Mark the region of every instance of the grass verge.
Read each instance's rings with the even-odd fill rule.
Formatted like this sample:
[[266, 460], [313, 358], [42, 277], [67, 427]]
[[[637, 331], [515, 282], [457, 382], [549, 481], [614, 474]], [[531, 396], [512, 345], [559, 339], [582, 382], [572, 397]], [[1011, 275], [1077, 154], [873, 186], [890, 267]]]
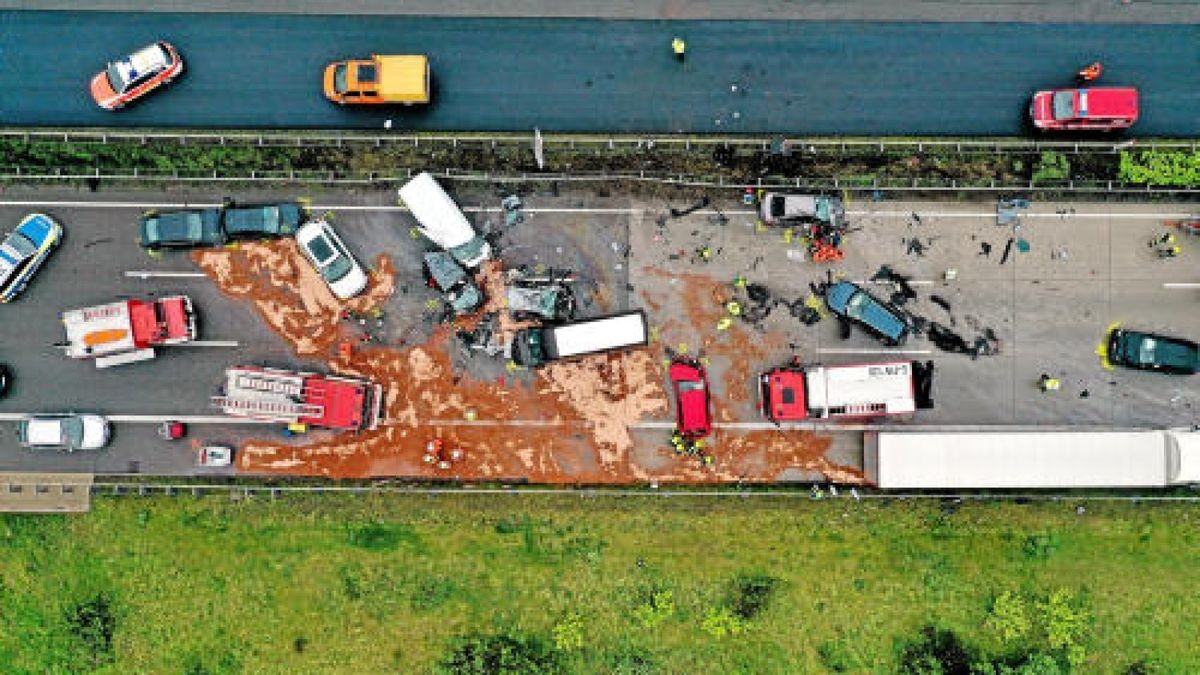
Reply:
[[[949, 672], [960, 662], [999, 672], [1198, 672], [1191, 610], [1196, 598], [1189, 566], [1200, 550], [1199, 514], [1188, 504], [1090, 503], [1082, 513], [1072, 504], [866, 502], [516, 495], [297, 496], [278, 501], [176, 498], [101, 499], [82, 516], [5, 516], [0, 524], [0, 660], [9, 672], [335, 673], [354, 672], [696, 673]], [[919, 669], [936, 661], [942, 671]]]

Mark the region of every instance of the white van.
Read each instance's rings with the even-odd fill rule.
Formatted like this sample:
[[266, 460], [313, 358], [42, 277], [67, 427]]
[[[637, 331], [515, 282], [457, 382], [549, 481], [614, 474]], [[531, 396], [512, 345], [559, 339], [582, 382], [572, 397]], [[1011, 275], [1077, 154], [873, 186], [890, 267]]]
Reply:
[[448, 252], [460, 263], [469, 268], [475, 268], [492, 255], [490, 245], [476, 233], [460, 209], [429, 173], [423, 171], [398, 190], [399, 197], [410, 210], [417, 222], [419, 230], [431, 241]]

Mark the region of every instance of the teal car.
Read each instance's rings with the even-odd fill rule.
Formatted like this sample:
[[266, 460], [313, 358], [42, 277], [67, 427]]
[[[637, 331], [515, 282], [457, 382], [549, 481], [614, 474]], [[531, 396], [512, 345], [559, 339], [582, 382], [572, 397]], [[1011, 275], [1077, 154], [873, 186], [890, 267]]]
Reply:
[[7, 303], [16, 298], [25, 288], [32, 277], [62, 240], [63, 232], [62, 226], [46, 214], [31, 214], [24, 217], [15, 230], [8, 234], [0, 245], [0, 302]]
[[852, 282], [842, 281], [831, 286], [826, 293], [826, 304], [833, 313], [861, 326], [888, 345], [897, 346], [905, 342], [910, 331], [910, 326], [902, 314], [895, 308], [879, 300]]
[[1107, 349], [1108, 360], [1114, 364], [1137, 369], [1184, 375], [1195, 374], [1200, 368], [1200, 346], [1190, 340], [1134, 330], [1114, 329], [1109, 335]]

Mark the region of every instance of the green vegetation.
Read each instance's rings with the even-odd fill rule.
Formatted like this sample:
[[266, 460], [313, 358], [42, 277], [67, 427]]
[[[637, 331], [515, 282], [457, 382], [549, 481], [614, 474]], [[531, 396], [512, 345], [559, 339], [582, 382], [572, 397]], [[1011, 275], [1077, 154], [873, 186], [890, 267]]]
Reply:
[[1063, 153], [1047, 151], [1041, 154], [1039, 161], [1032, 174], [1031, 179], [1035, 184], [1043, 184], [1068, 180], [1071, 176], [1071, 168], [1067, 158]]
[[1193, 188], [1200, 187], [1200, 152], [1135, 151], [1120, 153], [1119, 179], [1129, 183], [1162, 186], [1189, 187]]
[[935, 502], [614, 497], [536, 495], [291, 496], [279, 501], [181, 497], [101, 499], [87, 515], [0, 517], [0, 656], [5, 673], [443, 673], [447, 674], [888, 673], [1003, 675], [1200, 672], [1200, 652], [1193, 648], [1195, 590], [1191, 564], [1200, 552], [1200, 513], [1190, 504], [1089, 503], [1085, 512], [1066, 502], [965, 504], [951, 509]]

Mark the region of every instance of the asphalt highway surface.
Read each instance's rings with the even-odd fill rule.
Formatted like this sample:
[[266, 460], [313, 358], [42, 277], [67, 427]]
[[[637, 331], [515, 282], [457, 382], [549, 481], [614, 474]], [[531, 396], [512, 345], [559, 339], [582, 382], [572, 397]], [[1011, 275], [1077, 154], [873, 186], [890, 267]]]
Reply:
[[[1102, 84], [1138, 86], [1143, 110], [1133, 136], [1200, 136], [1200, 25], [1169, 25], [728, 21], [650, 21], [90, 12], [2, 11], [0, 19], [0, 120], [9, 125], [382, 129], [389, 119], [394, 130], [509, 130], [714, 133], [1015, 135], [1025, 133], [1028, 96], [1036, 89], [1070, 86], [1076, 69], [1099, 58], [1106, 65]], [[322, 98], [320, 76], [327, 62], [376, 53], [423, 53], [431, 56], [435, 101], [427, 108], [342, 108]], [[159, 38], [176, 44], [185, 59], [186, 72], [178, 82], [117, 114], [99, 110], [89, 98], [87, 83], [106, 63]], [[678, 34], [690, 45], [684, 62], [674, 59], [668, 43]]]

